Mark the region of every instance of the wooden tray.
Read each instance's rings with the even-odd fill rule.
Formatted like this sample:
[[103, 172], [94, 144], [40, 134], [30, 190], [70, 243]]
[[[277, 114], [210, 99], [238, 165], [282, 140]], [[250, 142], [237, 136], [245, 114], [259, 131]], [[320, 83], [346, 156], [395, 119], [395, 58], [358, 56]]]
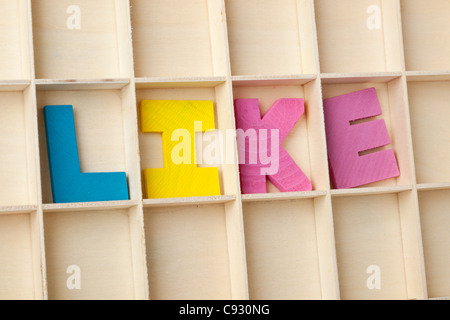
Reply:
[[[450, 31], [448, 24], [450, 1], [441, 0], [77, 0], [0, 0], [0, 299], [384, 299], [441, 299], [450, 296], [450, 175], [449, 164], [450, 118]], [[263, 112], [276, 100], [284, 98], [305, 98], [306, 112], [283, 145], [312, 181], [312, 192], [281, 193], [270, 183], [267, 194], [241, 195], [238, 165], [219, 165], [222, 196], [173, 199], [144, 199], [142, 170], [161, 166], [163, 158], [160, 135], [140, 133], [138, 106], [143, 99], [213, 100], [219, 130], [235, 129], [233, 100], [237, 98], [259, 98]], [[336, 190], [330, 185], [322, 99], [375, 86], [392, 143], [400, 168], [400, 177], [353, 189]], [[84, 171], [127, 171], [130, 201], [69, 204], [52, 204], [43, 113], [46, 104], [72, 104], [75, 108], [81, 166]], [[79, 271], [81, 288], [69, 286], [74, 269]], [[379, 276], [379, 288], [369, 285], [373, 276]]]

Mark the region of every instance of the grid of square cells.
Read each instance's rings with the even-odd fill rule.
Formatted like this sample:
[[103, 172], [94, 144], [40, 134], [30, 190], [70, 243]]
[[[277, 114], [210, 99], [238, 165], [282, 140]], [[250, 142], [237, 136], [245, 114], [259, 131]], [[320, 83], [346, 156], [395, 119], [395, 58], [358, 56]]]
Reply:
[[[450, 296], [450, 215], [446, 212], [450, 205], [450, 126], [450, 30], [448, 26], [449, 0], [15, 0], [0, 0], [0, 298], [10, 299], [343, 299], [443, 299]], [[304, 98], [306, 112], [282, 145], [312, 181], [313, 192], [281, 193], [269, 182], [267, 194], [243, 195], [240, 190], [239, 165], [219, 164], [221, 196], [146, 200], [143, 191], [143, 169], [163, 166], [161, 137], [157, 134], [143, 134], [139, 128], [139, 107], [141, 100], [211, 100], [214, 104], [217, 130], [235, 129], [233, 101], [239, 98], [258, 98], [264, 113], [278, 98]], [[401, 172], [399, 177], [356, 188], [337, 190], [330, 184], [322, 100], [375, 86], [391, 141]], [[44, 125], [43, 106], [69, 104], [76, 108], [77, 137], [82, 171], [126, 171], [131, 200], [93, 203], [53, 204]]]

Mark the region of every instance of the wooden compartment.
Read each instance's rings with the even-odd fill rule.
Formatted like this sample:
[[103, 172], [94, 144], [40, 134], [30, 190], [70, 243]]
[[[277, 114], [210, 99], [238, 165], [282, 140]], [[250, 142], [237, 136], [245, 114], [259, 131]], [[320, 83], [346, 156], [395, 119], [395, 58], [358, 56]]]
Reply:
[[13, 206], [34, 205], [38, 205], [38, 194], [37, 181], [38, 177], [37, 160], [37, 146], [35, 142], [36, 131], [36, 127], [34, 123], [35, 117], [35, 113], [34, 89], [30, 86], [23, 88], [15, 88], [14, 90], [7, 86], [0, 86], [0, 147], [1, 151], [0, 156], [0, 206]]
[[[448, 299], [450, 295], [448, 245], [450, 180], [447, 124], [449, 117], [450, 68], [447, 19], [450, 4], [445, 0], [227, 0], [0, 0], [0, 171], [0, 299], [71, 300], [180, 300], [253, 300]], [[140, 102], [147, 100], [209, 100], [214, 102], [216, 128], [226, 139], [227, 148], [218, 164], [221, 192], [220, 196], [147, 199], [143, 191], [143, 169], [162, 167], [164, 161], [161, 135], [140, 132]], [[393, 148], [399, 164], [401, 176], [352, 189], [335, 190], [330, 183], [323, 106], [324, 99], [372, 87], [377, 90], [383, 114], [376, 118], [385, 120], [392, 144], [369, 152]], [[282, 193], [269, 183], [267, 194], [241, 194], [233, 99], [258, 98], [262, 114], [279, 98], [305, 98], [305, 113], [282, 145], [312, 181], [313, 191]], [[54, 204], [51, 190], [43, 108], [47, 105], [73, 105], [82, 172], [127, 172], [130, 200], [123, 201]]]
[[[43, 109], [46, 105], [73, 105], [80, 162], [82, 172], [127, 172], [130, 199], [138, 200], [140, 192], [140, 179], [138, 167], [137, 150], [137, 127], [133, 96], [131, 86], [125, 84], [64, 84], [57, 83], [38, 85], [37, 99], [38, 109], [39, 133], [41, 164], [42, 190], [43, 203], [53, 203], [51, 188], [45, 130], [45, 125]], [[123, 88], [116, 88], [120, 85]]]
[[374, 194], [361, 196], [353, 196], [333, 197], [333, 206], [337, 259], [341, 299], [347, 300], [358, 299], [382, 299], [386, 300], [405, 299], [425, 299], [424, 283], [422, 278], [421, 247], [419, 232], [419, 222], [414, 192], [406, 191], [399, 193]]
[[224, 10], [220, 1], [210, 0], [194, 0], [189, 2], [182, 0], [131, 0], [131, 14], [133, 33], [135, 72], [136, 77], [142, 78], [163, 77], [204, 77], [223, 76], [227, 75], [226, 64], [226, 48], [224, 22]]
[[30, 210], [19, 211], [11, 213], [0, 213], [0, 299], [5, 300], [38, 300], [43, 299], [44, 295], [43, 286], [43, 279], [41, 271], [42, 266], [38, 214], [38, 212]]
[[429, 298], [446, 298], [450, 297], [450, 260], [447, 253], [450, 248], [450, 243], [448, 235], [448, 230], [450, 226], [450, 219], [447, 210], [450, 206], [450, 190], [424, 190], [419, 192], [420, 219], [422, 232], [425, 262], [425, 269], [428, 293]]
[[70, 0], [32, 0], [34, 48], [36, 76], [39, 79], [100, 79], [127, 78], [131, 77], [131, 43], [128, 16], [128, 0], [100, 0], [96, 1], [84, 0], [74, 2]]
[[[124, 203], [123, 208], [108, 207], [100, 204], [97, 208], [86, 209], [82, 207], [74, 208], [70, 206], [44, 206], [44, 220], [48, 291], [49, 300], [95, 300], [99, 299], [110, 300], [146, 299], [146, 289], [145, 262], [143, 259], [142, 232], [140, 228], [138, 207]], [[78, 276], [78, 281], [71, 278]], [[79, 287], [75, 286], [70, 285], [79, 283]]]
[[193, 203], [187, 206], [149, 206], [144, 209], [144, 214], [150, 299], [157, 300], [169, 300], [190, 299], [213, 300], [244, 299], [248, 298], [246, 289], [245, 264], [242, 254], [243, 249], [241, 241], [242, 233], [242, 227], [239, 218], [239, 212], [235, 201], [224, 203], [213, 203], [205, 205], [197, 205]]
[[2, 0], [0, 3], [0, 43], [2, 43], [2, 48], [0, 51], [0, 80], [31, 80], [31, 56], [30, 51], [31, 37], [30, 33], [31, 29], [30, 22], [28, 18], [28, 1], [24, 0]]
[[[136, 98], [138, 113], [138, 119], [140, 119], [140, 105], [143, 100], [205, 100], [214, 102], [216, 131], [223, 139], [223, 146], [220, 158], [212, 163], [205, 162], [197, 167], [217, 167], [219, 170], [219, 176], [221, 195], [236, 195], [237, 189], [235, 164], [237, 163], [236, 158], [235, 138], [229, 134], [234, 127], [232, 115], [232, 105], [230, 99], [230, 90], [227, 83], [221, 81], [191, 82], [190, 81], [184, 82], [182, 81], [177, 83], [139, 82], [136, 85]], [[139, 135], [141, 166], [141, 170], [148, 168], [164, 168], [164, 160], [161, 133], [143, 133], [139, 124]], [[209, 143], [204, 139], [203, 147], [206, 155]], [[195, 139], [200, 139], [202, 135], [198, 134]], [[217, 137], [211, 138], [212, 144]], [[202, 137], [206, 137], [207, 132]]]
[[337, 275], [334, 254], [333, 234], [329, 201], [327, 197], [320, 197], [316, 198], [265, 202], [263, 201], [247, 202], [243, 205], [249, 292], [250, 300], [301, 300], [334, 299], [338, 298]]
[[406, 89], [402, 77], [379, 77], [374, 77], [336, 78], [324, 78], [322, 87], [324, 100], [325, 99], [373, 87], [376, 89], [382, 112], [381, 116], [375, 117], [369, 119], [384, 119], [391, 142], [391, 144], [384, 147], [368, 151], [370, 152], [387, 149], [393, 149], [400, 169], [400, 175], [401, 176], [361, 186], [364, 188], [373, 187], [385, 187], [411, 185], [414, 182], [412, 177], [413, 171], [412, 148], [410, 140], [410, 130], [408, 110], [406, 102]]
[[450, 130], [448, 126], [450, 119], [450, 110], [449, 106], [450, 92], [450, 81], [410, 81], [408, 84], [409, 106], [410, 110], [416, 174], [416, 179], [418, 184], [433, 183], [450, 183], [450, 172], [446, 164], [450, 161], [450, 151], [448, 147], [448, 143], [450, 136]]
[[313, 74], [317, 73], [315, 31], [312, 3], [310, 0], [287, 0], [283, 1], [269, 0], [263, 1], [253, 0], [249, 1], [231, 0], [225, 0], [226, 8], [232, 76]]
[[[259, 80], [237, 80], [233, 82], [233, 95], [234, 99], [259, 99], [261, 114], [262, 116], [278, 99], [285, 98], [300, 98], [304, 99], [305, 105], [305, 113], [304, 113], [282, 145], [305, 174], [311, 181], [313, 186], [313, 190], [327, 190], [328, 186], [328, 173], [326, 157], [326, 147], [323, 122], [323, 117], [320, 86], [318, 80], [292, 80], [294, 79], [283, 80], [282, 79], [269, 81]], [[267, 180], [267, 193], [278, 193], [279, 191], [271, 182]]]
[[450, 30], [448, 27], [448, 14], [450, 10], [450, 3], [445, 0], [426, 1], [416, 0], [401, 0], [401, 9], [403, 29], [403, 35], [405, 51], [406, 70], [410, 71], [445, 70], [450, 70], [450, 61], [448, 58], [450, 54], [450, 46], [447, 40], [450, 36]]
[[315, 0], [315, 8], [318, 38], [319, 54], [322, 73], [347, 73], [382, 72], [394, 72], [402, 70], [402, 57], [401, 34], [399, 19], [398, 1], [392, 0], [363, 0], [359, 1], [349, 0]]

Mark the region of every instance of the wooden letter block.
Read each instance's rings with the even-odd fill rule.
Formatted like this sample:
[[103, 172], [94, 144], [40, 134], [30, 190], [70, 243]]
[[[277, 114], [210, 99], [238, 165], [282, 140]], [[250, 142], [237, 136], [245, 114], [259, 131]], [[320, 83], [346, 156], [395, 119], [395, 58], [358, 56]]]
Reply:
[[44, 110], [47, 144], [52, 190], [53, 200], [56, 203], [89, 202], [102, 201], [129, 200], [126, 172], [106, 173], [81, 173], [78, 151], [75, 127], [73, 108], [71, 105], [62, 105], [60, 106], [46, 106]]
[[381, 109], [375, 88], [371, 88], [324, 100], [324, 106], [328, 152], [331, 179], [335, 188], [339, 189], [355, 187], [382, 180], [399, 176], [399, 169], [393, 149], [385, 150], [360, 156], [359, 153], [365, 151], [388, 145], [390, 140], [384, 120], [377, 120], [351, 125], [351, 122], [381, 115]]
[[201, 132], [215, 129], [213, 101], [198, 101], [146, 100], [141, 102], [141, 126], [143, 132], [157, 132], [162, 133], [164, 160], [164, 168], [145, 169], [144, 174], [146, 198], [168, 198], [179, 197], [212, 196], [220, 195], [220, 186], [218, 168], [214, 167], [208, 168], [199, 168], [196, 161], [195, 142], [196, 123], [201, 123]]
[[[238, 145], [240, 157], [241, 188], [243, 194], [266, 193], [267, 191], [266, 184], [267, 178], [282, 192], [307, 191], [312, 190], [311, 182], [287, 152], [281, 145], [300, 118], [304, 112], [304, 103], [303, 99], [281, 99], [275, 102], [262, 118], [258, 99], [236, 99], [235, 104], [236, 122], [238, 130]], [[263, 163], [262, 159], [267, 156], [267, 151], [269, 145], [271, 149], [271, 156], [272, 160], [278, 163], [277, 169], [273, 173], [266, 169], [268, 163]], [[253, 131], [255, 135], [253, 139], [248, 139]], [[245, 139], [239, 138], [240, 134], [244, 134]], [[271, 133], [275, 133], [279, 134], [274, 137]], [[265, 129], [268, 133], [262, 134]]]

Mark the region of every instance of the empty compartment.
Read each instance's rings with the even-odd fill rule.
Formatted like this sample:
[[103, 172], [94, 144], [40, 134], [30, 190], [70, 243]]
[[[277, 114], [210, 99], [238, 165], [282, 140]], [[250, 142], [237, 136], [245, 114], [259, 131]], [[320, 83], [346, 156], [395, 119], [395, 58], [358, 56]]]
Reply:
[[425, 294], [422, 273], [421, 262], [418, 214], [416, 208], [416, 202], [413, 192], [408, 191], [396, 194], [377, 194], [361, 196], [355, 196], [333, 197], [333, 207], [339, 281], [341, 298], [345, 300], [360, 299], [374, 300], [379, 299], [393, 300], [400, 299], [423, 299]]
[[31, 213], [15, 214], [0, 214], [0, 298], [3, 300], [43, 300], [43, 292], [41, 256], [39, 225], [36, 212]]
[[401, 34], [397, 1], [387, 0], [315, 0], [315, 6], [319, 48], [319, 54], [322, 73], [349, 73], [372, 72], [387, 72], [402, 71]]
[[30, 27], [28, 17], [28, 1], [24, 0], [0, 0], [0, 6], [2, 9], [0, 13], [0, 43], [2, 43], [2, 48], [0, 51], [0, 80], [27, 80], [31, 79], [31, 67], [30, 42], [31, 44]]
[[37, 205], [37, 170], [36, 152], [35, 117], [34, 91], [30, 86], [23, 91], [3, 91], [0, 87], [0, 146], [1, 150], [0, 157], [0, 206]]
[[282, 300], [337, 299], [337, 277], [331, 227], [331, 212], [326, 197], [320, 197], [315, 199], [309, 199], [244, 203], [244, 221], [249, 291], [250, 300]]
[[450, 260], [447, 253], [450, 248], [450, 240], [448, 236], [448, 231], [450, 227], [450, 218], [445, 209], [450, 207], [450, 190], [436, 190], [434, 191], [419, 191], [419, 201], [420, 215], [425, 263], [425, 269], [428, 293], [428, 298], [448, 298], [450, 295]]
[[370, 121], [380, 119], [384, 119], [390, 140], [390, 144], [386, 146], [366, 151], [360, 152], [361, 158], [366, 154], [388, 149], [392, 149], [396, 157], [400, 173], [398, 177], [388, 179], [360, 186], [365, 188], [370, 187], [384, 187], [408, 185], [412, 185], [412, 147], [410, 141], [410, 126], [408, 120], [408, 109], [406, 105], [406, 89], [401, 78], [395, 78], [386, 80], [383, 78], [363, 78], [345, 79], [328, 79], [324, 80], [323, 89], [323, 97], [326, 99], [374, 87], [381, 107], [382, 114], [379, 116], [361, 120], [364, 121]]
[[312, 4], [311, 0], [286, 0], [281, 2], [276, 0], [262, 1], [253, 0], [249, 1], [231, 0], [225, 0], [226, 8], [230, 51], [232, 75], [237, 76], [260, 75], [280, 75], [313, 74], [317, 73], [317, 64], [314, 22]]
[[214, 300], [245, 299], [245, 286], [244, 265], [242, 254], [243, 246], [241, 242], [242, 232], [239, 227], [236, 202], [226, 204], [219, 204], [144, 208], [144, 215], [147, 252], [147, 260], [150, 294], [150, 300], [176, 300], [183, 299], [198, 300]]
[[135, 110], [130, 86], [126, 86], [121, 89], [116, 89], [105, 86], [87, 85], [82, 88], [62, 84], [64, 85], [38, 86], [37, 99], [41, 164], [42, 189], [43, 203], [52, 203], [53, 201], [50, 177], [44, 115], [44, 107], [48, 105], [72, 105], [73, 107], [79, 158], [82, 173], [89, 172], [126, 172], [130, 199], [135, 200], [139, 198], [140, 192], [140, 179], [138, 167], [136, 130], [137, 126]]
[[[215, 130], [203, 134], [197, 133], [191, 139], [196, 145], [196, 155], [197, 167], [201, 168], [212, 167], [217, 167], [219, 172], [220, 195], [236, 195], [237, 190], [235, 165], [237, 161], [235, 157], [236, 149], [232, 119], [232, 107], [227, 83], [208, 83], [201, 85], [194, 83], [174, 83], [170, 84], [160, 83], [138, 83], [136, 93], [139, 127], [140, 158], [142, 171], [151, 168], [164, 168], [164, 160], [173, 162], [173, 158], [164, 159], [162, 140], [162, 132], [148, 133], [142, 131], [140, 111], [142, 101], [147, 100], [189, 100], [212, 101], [214, 105]], [[172, 157], [172, 150], [168, 150], [166, 157]], [[200, 152], [200, 146], [204, 146]], [[145, 191], [144, 197], [148, 196]], [[192, 129], [194, 128], [194, 123], [192, 123]], [[191, 128], [180, 128], [190, 130]], [[142, 179], [143, 185], [144, 189], [144, 179]]]
[[[317, 80], [310, 81], [302, 84], [296, 80], [277, 80], [266, 83], [265, 81], [235, 81], [233, 84], [233, 95], [234, 99], [258, 99], [262, 118], [266, 113], [277, 100], [287, 98], [291, 98], [304, 99], [305, 112], [301, 117], [282, 144], [283, 147], [312, 183], [313, 190], [325, 190], [329, 187], [328, 180], [328, 173], [326, 155], [326, 147], [323, 122], [323, 114], [321, 104], [321, 97], [320, 86]], [[267, 178], [267, 193], [276, 193], [280, 192]], [[272, 160], [277, 158], [272, 157]]]
[[136, 77], [201, 77], [226, 76], [226, 56], [225, 25], [223, 19], [223, 9], [220, 1], [210, 0], [195, 0], [187, 2], [183, 0], [170, 0], [166, 1], [154, 0], [131, 0], [131, 15], [133, 31], [133, 39], [135, 70]]
[[443, 39], [449, 39], [450, 35], [450, 30], [448, 26], [448, 14], [450, 10], [450, 3], [445, 0], [426, 1], [416, 0], [401, 0], [401, 7], [404, 43], [405, 50], [406, 70], [411, 71], [423, 71], [450, 70], [450, 62], [448, 58], [450, 54], [450, 45]]
[[450, 120], [450, 110], [449, 106], [450, 96], [450, 81], [432, 81], [428, 82], [408, 82], [409, 103], [411, 119], [416, 175], [417, 183], [435, 183], [450, 182], [450, 171], [446, 165], [450, 160], [450, 151], [448, 147], [448, 141], [450, 138], [450, 130], [448, 124]]
[[34, 38], [36, 78], [41, 79], [96, 79], [127, 78], [131, 77], [131, 43], [128, 19], [128, 1], [110, 0], [101, 0], [97, 1], [81, 0], [75, 3], [70, 0], [33, 0], [32, 5]]
[[61, 207], [44, 212], [44, 220], [48, 289], [48, 296], [50, 300], [123, 300], [146, 299], [145, 268], [141, 237], [138, 220], [138, 211], [136, 207], [121, 209], [98, 208], [93, 210], [65, 208]]

